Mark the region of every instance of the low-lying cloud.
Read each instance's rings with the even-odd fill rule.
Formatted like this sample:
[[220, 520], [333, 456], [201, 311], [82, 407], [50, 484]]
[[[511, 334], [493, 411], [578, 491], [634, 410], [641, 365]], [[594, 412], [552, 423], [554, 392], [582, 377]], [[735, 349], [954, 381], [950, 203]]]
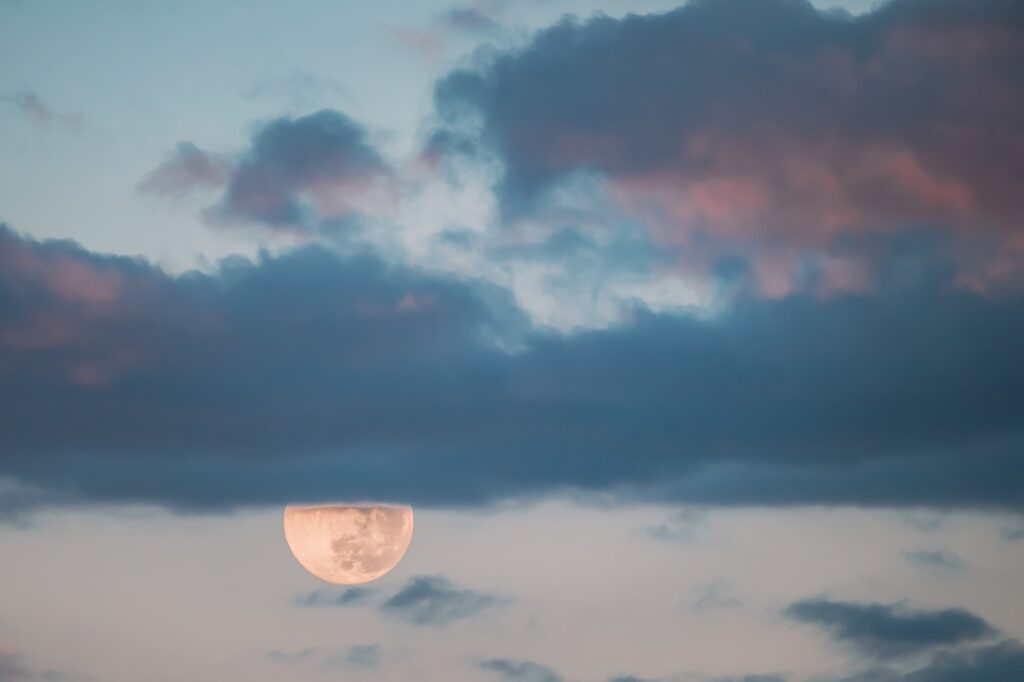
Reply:
[[861, 653], [877, 659], [890, 659], [913, 655], [940, 647], [946, 647], [992, 636], [997, 633], [985, 620], [963, 609], [923, 610], [911, 610], [898, 605], [852, 603], [817, 598], [797, 602], [786, 609], [785, 614], [794, 620], [823, 627], [838, 641], [851, 646]]

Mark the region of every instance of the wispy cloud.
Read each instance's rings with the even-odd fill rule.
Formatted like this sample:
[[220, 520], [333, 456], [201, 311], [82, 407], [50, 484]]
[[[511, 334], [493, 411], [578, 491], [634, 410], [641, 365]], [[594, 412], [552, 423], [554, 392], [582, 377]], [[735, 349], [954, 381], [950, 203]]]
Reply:
[[229, 179], [233, 164], [232, 160], [225, 156], [202, 150], [190, 142], [181, 142], [171, 154], [139, 183], [138, 188], [140, 192], [179, 198], [187, 195], [196, 190], [216, 190], [222, 188]]
[[496, 673], [506, 680], [513, 682], [563, 682], [563, 677], [551, 668], [535, 662], [522, 660], [515, 660], [499, 658], [494, 658], [480, 661], [478, 665], [481, 669]]
[[483, 611], [501, 603], [500, 599], [494, 595], [461, 588], [445, 578], [438, 576], [419, 576], [413, 578], [396, 593], [382, 604], [380, 608], [381, 612], [413, 624], [423, 626], [441, 626], [478, 615]]
[[339, 590], [322, 588], [313, 590], [294, 598], [293, 603], [298, 606], [307, 607], [343, 607], [367, 602], [376, 592], [374, 588], [360, 587], [353, 587]]
[[731, 583], [725, 580], [717, 580], [703, 587], [698, 591], [698, 595], [693, 604], [693, 610], [700, 612], [705, 612], [742, 607], [742, 601], [733, 594]]
[[56, 125], [72, 131], [81, 131], [84, 119], [80, 113], [68, 113], [56, 112], [34, 92], [30, 90], [23, 90], [12, 94], [0, 95], [0, 101], [5, 102], [19, 109], [37, 124], [41, 126], [52, 126]]
[[375, 668], [380, 664], [381, 652], [379, 644], [366, 644], [364, 645], [355, 645], [340, 650], [331, 657], [325, 661], [325, 666], [330, 668], [353, 667], [369, 669]]
[[967, 564], [960, 556], [953, 552], [945, 550], [915, 550], [903, 552], [904, 558], [910, 563], [921, 568], [949, 576], [962, 575], [967, 569]]
[[660, 524], [643, 527], [644, 533], [650, 537], [658, 540], [665, 541], [694, 542], [706, 532], [708, 527], [708, 516], [706, 510], [698, 508], [685, 508], [680, 510], [669, 520]]

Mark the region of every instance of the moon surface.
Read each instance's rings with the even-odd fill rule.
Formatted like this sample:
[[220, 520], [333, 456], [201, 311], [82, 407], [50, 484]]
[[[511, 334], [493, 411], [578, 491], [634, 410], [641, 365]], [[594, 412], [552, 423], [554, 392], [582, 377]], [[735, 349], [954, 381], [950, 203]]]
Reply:
[[411, 542], [413, 531], [413, 512], [411, 507], [394, 505], [357, 505], [295, 506], [289, 505], [284, 512], [284, 532], [287, 543], [296, 560], [311, 574], [323, 580], [340, 585], [353, 585], [366, 583], [377, 579], [389, 572], [403, 557]]

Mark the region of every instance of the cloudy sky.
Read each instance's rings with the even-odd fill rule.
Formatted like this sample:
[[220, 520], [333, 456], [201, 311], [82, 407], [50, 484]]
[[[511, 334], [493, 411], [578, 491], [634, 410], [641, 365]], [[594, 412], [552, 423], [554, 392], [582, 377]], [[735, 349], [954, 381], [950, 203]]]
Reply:
[[[0, 681], [434, 680], [512, 682], [1021, 682], [1024, 666], [1024, 6], [1016, 0], [596, 0], [129, 2], [0, 2]], [[281, 537], [284, 504], [370, 500], [413, 504], [417, 531], [405, 560], [380, 582], [337, 590], [303, 572]]]

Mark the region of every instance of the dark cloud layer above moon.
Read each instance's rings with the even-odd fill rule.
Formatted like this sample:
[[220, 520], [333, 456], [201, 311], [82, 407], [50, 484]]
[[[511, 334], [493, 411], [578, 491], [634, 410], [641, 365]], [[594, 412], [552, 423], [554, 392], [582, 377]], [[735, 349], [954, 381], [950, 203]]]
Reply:
[[1024, 297], [970, 293], [934, 276], [887, 286], [877, 293], [822, 299], [802, 294], [780, 299], [742, 298], [714, 319], [638, 311], [619, 327], [562, 336], [532, 329], [502, 291], [385, 264], [374, 256], [340, 257], [316, 246], [251, 262], [227, 261], [216, 274], [172, 277], [142, 261], [96, 255], [67, 242], [34, 242], [7, 230], [0, 234], [0, 401], [0, 473], [22, 485], [9, 504], [47, 499], [148, 502], [193, 509], [365, 496], [439, 505], [477, 504], [568, 489], [617, 493], [625, 497], [730, 504], [857, 504], [1022, 509], [1024, 365], [1016, 361], [1024, 340]]

